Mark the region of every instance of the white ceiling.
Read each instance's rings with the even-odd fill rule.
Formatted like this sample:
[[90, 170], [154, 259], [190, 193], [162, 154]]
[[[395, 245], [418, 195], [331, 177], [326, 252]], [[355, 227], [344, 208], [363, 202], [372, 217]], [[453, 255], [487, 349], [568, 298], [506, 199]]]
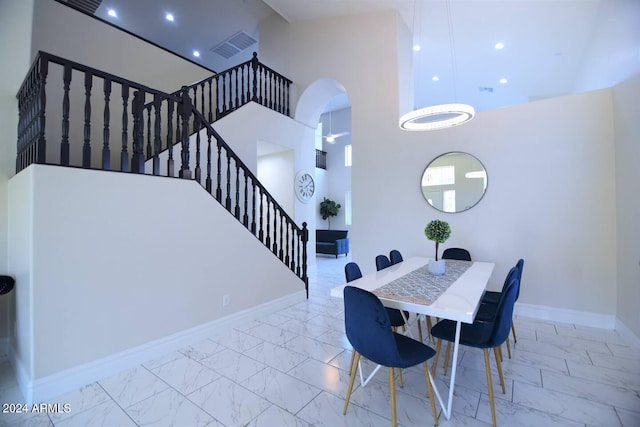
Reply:
[[[481, 111], [548, 97], [608, 87], [637, 70], [620, 69], [620, 63], [640, 65], [640, 0], [450, 0], [257, 0], [103, 0], [96, 15], [146, 39], [219, 72], [249, 59], [254, 50], [259, 51], [259, 42], [227, 60], [209, 50], [240, 30], [259, 40], [258, 25], [260, 20], [276, 12], [289, 22], [362, 13], [378, 10], [396, 9], [414, 34], [414, 40], [422, 45], [422, 50], [414, 55], [414, 77], [416, 108], [446, 102], [467, 102]], [[107, 8], [116, 8], [118, 15], [117, 19], [107, 16]], [[172, 24], [164, 19], [165, 11], [176, 16]], [[497, 41], [506, 44], [503, 50], [493, 49]], [[192, 57], [193, 49], [201, 52], [200, 58]], [[437, 82], [431, 81], [434, 74], [441, 79]], [[505, 85], [498, 82], [501, 78], [509, 80]], [[338, 103], [334, 108], [344, 107]]]

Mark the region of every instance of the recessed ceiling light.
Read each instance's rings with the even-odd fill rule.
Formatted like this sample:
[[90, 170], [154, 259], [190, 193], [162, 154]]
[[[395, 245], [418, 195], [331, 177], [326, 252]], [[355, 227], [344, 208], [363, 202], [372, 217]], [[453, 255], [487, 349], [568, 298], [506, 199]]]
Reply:
[[432, 77], [432, 81], [439, 81], [439, 77], [436, 75]]
[[414, 44], [413, 47], [413, 51], [417, 51], [416, 52], [421, 50], [421, 46], [418, 44]]
[[499, 81], [499, 83], [504, 84], [505, 84], [509, 81], [505, 78], [501, 78]]
[[505, 47], [504, 43], [500, 42], [499, 42], [495, 44], [494, 47], [496, 50], [500, 50], [504, 48]]
[[112, 17], [117, 17], [117, 14], [115, 10], [113, 9], [109, 9], [108, 11], [108, 15]]
[[165, 18], [168, 21], [173, 22], [174, 20], [174, 16], [170, 13], [166, 13]]
[[200, 52], [196, 50], [193, 51], [193, 56], [196, 57], [200, 57]]

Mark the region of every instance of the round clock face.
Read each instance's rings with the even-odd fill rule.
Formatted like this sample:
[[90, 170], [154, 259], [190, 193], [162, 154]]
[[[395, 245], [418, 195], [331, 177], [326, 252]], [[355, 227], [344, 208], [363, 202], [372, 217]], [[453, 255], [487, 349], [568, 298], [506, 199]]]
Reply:
[[305, 203], [309, 202], [313, 196], [315, 191], [315, 183], [313, 177], [310, 173], [306, 172], [301, 172], [297, 174], [295, 181], [295, 193], [299, 200]]

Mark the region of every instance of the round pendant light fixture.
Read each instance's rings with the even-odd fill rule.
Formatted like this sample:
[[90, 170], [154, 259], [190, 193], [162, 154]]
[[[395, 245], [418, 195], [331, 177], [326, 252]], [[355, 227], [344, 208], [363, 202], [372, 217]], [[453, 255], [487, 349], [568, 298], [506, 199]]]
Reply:
[[471, 105], [455, 103], [457, 104], [444, 104], [426, 107], [412, 111], [402, 116], [399, 121], [400, 128], [407, 131], [424, 131], [441, 129], [461, 125], [471, 120], [475, 114], [475, 110]]

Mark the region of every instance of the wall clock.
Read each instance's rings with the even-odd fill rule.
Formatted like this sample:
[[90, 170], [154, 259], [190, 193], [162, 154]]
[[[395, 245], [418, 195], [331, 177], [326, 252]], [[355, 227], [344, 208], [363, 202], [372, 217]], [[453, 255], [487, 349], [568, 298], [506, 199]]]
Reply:
[[294, 186], [295, 193], [299, 200], [304, 203], [308, 203], [312, 198], [315, 192], [315, 184], [313, 176], [309, 172], [305, 171], [301, 171], [295, 176]]

